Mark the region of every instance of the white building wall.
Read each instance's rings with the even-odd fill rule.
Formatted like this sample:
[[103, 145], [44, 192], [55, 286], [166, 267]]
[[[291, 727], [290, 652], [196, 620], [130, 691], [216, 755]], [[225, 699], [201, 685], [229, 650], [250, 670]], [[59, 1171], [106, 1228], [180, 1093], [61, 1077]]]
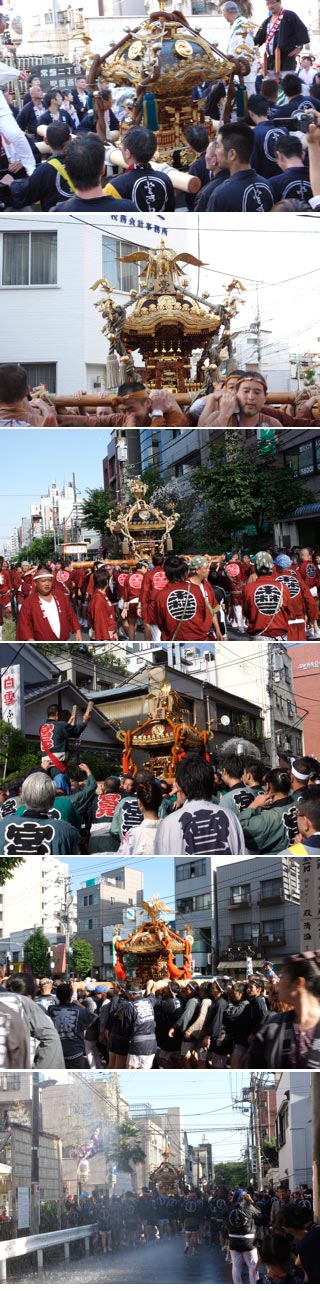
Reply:
[[[2, 233], [7, 232], [44, 231], [44, 223], [48, 231], [58, 230], [58, 269], [56, 286], [0, 287], [0, 323], [2, 339], [1, 354], [2, 362], [57, 363], [57, 391], [70, 394], [79, 389], [93, 390], [96, 375], [104, 376], [108, 344], [101, 331], [102, 318], [94, 303], [99, 300], [99, 292], [91, 293], [92, 284], [102, 276], [102, 234], [120, 237], [132, 243], [155, 247], [159, 246], [159, 229], [170, 245], [181, 249], [181, 233], [178, 225], [168, 231], [164, 220], [155, 215], [151, 230], [148, 215], [144, 219], [137, 213], [120, 215], [112, 221], [111, 216], [80, 215], [82, 220], [58, 213], [56, 217], [43, 213], [39, 217], [36, 212], [2, 217], [0, 233], [0, 283], [2, 279]], [[189, 233], [183, 233], [183, 250], [193, 249], [192, 228]], [[122, 303], [128, 298], [123, 292], [117, 292], [114, 299]], [[195, 290], [196, 283], [195, 270], [190, 272], [190, 282]], [[131, 218], [135, 221], [134, 226], [128, 223]]]
[[294, 1189], [304, 1183], [311, 1184], [312, 1180], [312, 1133], [311, 1110], [311, 1075], [307, 1071], [293, 1072], [286, 1071], [281, 1076], [277, 1088], [277, 1114], [285, 1098], [286, 1091], [290, 1092], [288, 1103], [288, 1124], [285, 1144], [279, 1149], [279, 1167], [280, 1179], [287, 1177], [290, 1190]]
[[3, 908], [2, 927], [2, 936], [7, 937], [12, 933], [27, 928], [42, 927], [45, 934], [56, 930], [58, 922], [58, 913], [64, 901], [64, 881], [68, 876], [68, 863], [54, 859], [28, 858], [22, 865], [18, 867], [12, 878], [7, 880], [2, 889]]
[[215, 644], [216, 684], [246, 700], [257, 704], [261, 708], [263, 716], [263, 732], [266, 739], [270, 738], [270, 698], [267, 687], [268, 683], [268, 643], [259, 640], [259, 642], [250, 641], [250, 651], [243, 650], [243, 643], [223, 641], [222, 649], [219, 643]]

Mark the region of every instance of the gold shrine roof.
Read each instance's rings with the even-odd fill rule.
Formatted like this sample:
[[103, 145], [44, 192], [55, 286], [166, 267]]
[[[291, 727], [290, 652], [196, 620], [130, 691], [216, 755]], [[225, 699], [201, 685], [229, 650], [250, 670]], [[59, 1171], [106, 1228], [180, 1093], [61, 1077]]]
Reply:
[[[188, 747], [198, 747], [202, 742], [203, 737], [197, 728], [179, 720], [172, 721], [169, 716], [152, 719], [150, 717], [130, 732], [132, 747], [149, 748], [153, 745], [159, 749], [164, 746], [172, 747], [175, 743], [178, 735], [180, 740]], [[116, 738], [124, 744], [126, 733], [122, 730], [117, 732]]]
[[156, 97], [168, 103], [168, 125], [174, 102], [188, 96], [191, 90], [201, 82], [207, 80], [213, 83], [223, 80], [228, 80], [234, 68], [235, 60], [229, 58], [216, 47], [211, 45], [198, 31], [193, 30], [179, 14], [168, 14], [158, 13], [142, 20], [140, 26], [128, 32], [117, 48], [108, 52], [98, 73], [101, 78], [118, 86], [127, 86], [136, 89], [142, 86], [146, 91], [155, 93]]
[[177, 954], [182, 953], [184, 943], [184, 939], [179, 935], [174, 933], [168, 924], [163, 921], [156, 921], [149, 924], [150, 925], [143, 924], [142, 927], [125, 939], [116, 941], [116, 949], [125, 952], [143, 956], [145, 955], [167, 953]]
[[220, 328], [220, 317], [187, 294], [167, 291], [163, 293], [156, 293], [145, 295], [138, 299], [131, 312], [127, 313], [122, 335], [125, 342], [130, 342], [139, 335], [148, 336], [154, 336], [161, 326], [181, 329], [185, 335], [197, 337], [212, 335]]

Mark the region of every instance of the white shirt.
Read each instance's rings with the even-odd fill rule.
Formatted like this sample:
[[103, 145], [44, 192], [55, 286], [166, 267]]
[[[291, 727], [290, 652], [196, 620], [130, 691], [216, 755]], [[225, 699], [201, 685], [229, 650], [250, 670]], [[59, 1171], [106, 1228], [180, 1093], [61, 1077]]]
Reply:
[[44, 616], [48, 621], [53, 632], [57, 639], [60, 639], [60, 619], [58, 607], [54, 597], [50, 601], [45, 599], [39, 595], [39, 599], [42, 612]]
[[[10, 161], [20, 160], [28, 175], [32, 174], [35, 168], [35, 161], [32, 150], [26, 137], [18, 125], [8, 104], [0, 88], [0, 134], [3, 138], [5, 151]], [[19, 79], [19, 71], [15, 68], [0, 61], [0, 85], [5, 84], [10, 80]]]

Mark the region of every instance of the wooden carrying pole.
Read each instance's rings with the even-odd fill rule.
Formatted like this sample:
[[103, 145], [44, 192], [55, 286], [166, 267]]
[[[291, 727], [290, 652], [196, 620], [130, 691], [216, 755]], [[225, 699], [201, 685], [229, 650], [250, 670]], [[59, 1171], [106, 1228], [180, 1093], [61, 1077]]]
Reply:
[[[126, 399], [114, 394], [104, 394], [99, 395], [83, 394], [79, 396], [74, 395], [56, 396], [50, 396], [57, 410], [67, 408], [92, 408], [103, 407], [116, 411], [127, 411]], [[265, 400], [265, 405], [280, 405], [293, 404], [295, 400], [295, 393], [286, 391], [267, 393]], [[200, 391], [173, 393], [173, 397], [179, 406], [189, 406], [200, 397]], [[130, 399], [139, 399], [150, 392], [142, 387], [141, 392], [130, 392]]]
[[[170, 178], [175, 189], [193, 194], [197, 194], [201, 187], [201, 180], [195, 175], [193, 175], [186, 171], [181, 171], [159, 160], [156, 162], [151, 162], [151, 168], [156, 171], [160, 169]], [[122, 171], [126, 169], [121, 149], [111, 145], [107, 145], [106, 150], [106, 159], [111, 165], [116, 166]], [[112, 182], [112, 176], [109, 176], [106, 181], [103, 181], [104, 186]]]

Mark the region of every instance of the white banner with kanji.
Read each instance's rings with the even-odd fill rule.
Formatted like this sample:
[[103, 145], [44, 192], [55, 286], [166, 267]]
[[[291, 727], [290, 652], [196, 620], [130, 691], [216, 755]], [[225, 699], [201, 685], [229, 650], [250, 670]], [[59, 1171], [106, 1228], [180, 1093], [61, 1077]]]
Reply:
[[14, 665], [9, 668], [1, 669], [1, 691], [2, 719], [16, 728], [21, 730], [21, 693], [20, 670], [20, 665]]

